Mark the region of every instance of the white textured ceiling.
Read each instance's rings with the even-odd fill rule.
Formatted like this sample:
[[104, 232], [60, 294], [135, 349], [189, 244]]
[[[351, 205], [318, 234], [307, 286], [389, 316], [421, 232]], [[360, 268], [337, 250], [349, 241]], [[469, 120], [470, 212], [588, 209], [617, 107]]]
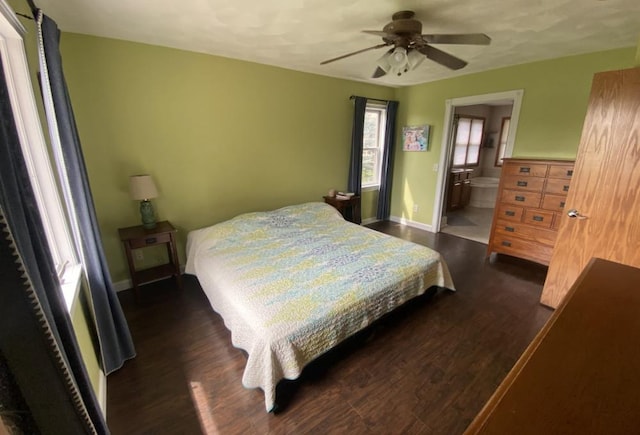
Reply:
[[[527, 62], [615, 48], [637, 46], [640, 33], [640, 0], [404, 0], [63, 0], [35, 0], [36, 5], [57, 22], [61, 30], [152, 44], [240, 59], [323, 75], [395, 86], [410, 85]], [[370, 79], [378, 59], [386, 49], [375, 50], [322, 66], [321, 61], [381, 43], [380, 37], [361, 33], [361, 30], [381, 30], [394, 12], [407, 9], [416, 11], [416, 18], [423, 22], [423, 33], [486, 33], [493, 39], [490, 46], [435, 45], [440, 48], [470, 63], [461, 70], [454, 72], [426, 59], [416, 70], [399, 77], [387, 76], [379, 79]]]

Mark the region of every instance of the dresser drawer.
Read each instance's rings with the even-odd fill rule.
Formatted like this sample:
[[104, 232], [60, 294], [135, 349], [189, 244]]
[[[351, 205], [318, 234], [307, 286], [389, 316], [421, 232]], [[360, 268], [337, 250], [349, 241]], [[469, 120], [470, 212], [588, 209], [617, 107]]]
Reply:
[[540, 228], [524, 224], [500, 219], [501, 220], [497, 220], [495, 229], [496, 233], [508, 238], [516, 237], [544, 244], [549, 246], [553, 246], [557, 235], [556, 231]]
[[542, 197], [541, 193], [503, 189], [501, 197], [501, 202], [509, 204], [519, 205], [525, 207], [539, 207]]
[[151, 246], [162, 243], [170, 243], [170, 234], [164, 233], [166, 234], [162, 234], [150, 235], [148, 237], [136, 239], [132, 239], [130, 242], [131, 248], [134, 249], [141, 248], [147, 246]]
[[535, 163], [513, 162], [507, 162], [503, 168], [503, 175], [514, 175], [525, 176], [542, 177], [546, 177], [548, 168], [548, 165], [544, 164]]
[[564, 213], [555, 213], [554, 220], [552, 226], [552, 227], [554, 230], [558, 230], [560, 226], [560, 223], [564, 215]]
[[529, 191], [542, 192], [546, 178], [526, 176], [512, 175], [508, 176], [504, 176], [503, 185], [503, 189], [525, 190]]
[[548, 177], [553, 178], [564, 178], [568, 179], [572, 177], [574, 168], [573, 165], [550, 165], [549, 168]]
[[545, 193], [555, 194], [566, 195], [569, 189], [570, 181], [569, 179], [553, 179], [549, 178], [547, 181], [545, 188]]
[[526, 224], [532, 225], [543, 228], [551, 228], [553, 223], [554, 213], [552, 212], [546, 211], [539, 209], [526, 209], [524, 212], [523, 222]]
[[523, 207], [519, 207], [505, 204], [501, 204], [498, 209], [497, 218], [511, 221], [516, 222], [521, 222], [524, 211]]
[[550, 259], [554, 247], [528, 240], [521, 239], [517, 237], [496, 233], [491, 246], [491, 250], [494, 252], [503, 253], [537, 262], [548, 266]]
[[563, 212], [565, 207], [566, 197], [561, 195], [557, 195], [545, 194], [542, 200], [542, 208], [546, 210], [554, 211], [559, 212]]

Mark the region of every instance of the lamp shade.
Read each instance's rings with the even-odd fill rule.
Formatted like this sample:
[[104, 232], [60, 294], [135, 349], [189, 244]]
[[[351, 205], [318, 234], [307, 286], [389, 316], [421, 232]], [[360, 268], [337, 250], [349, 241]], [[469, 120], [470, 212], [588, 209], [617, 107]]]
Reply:
[[136, 175], [130, 177], [129, 188], [130, 186], [130, 193], [131, 199], [138, 200], [146, 200], [158, 197], [158, 192], [155, 184], [153, 178], [149, 175]]

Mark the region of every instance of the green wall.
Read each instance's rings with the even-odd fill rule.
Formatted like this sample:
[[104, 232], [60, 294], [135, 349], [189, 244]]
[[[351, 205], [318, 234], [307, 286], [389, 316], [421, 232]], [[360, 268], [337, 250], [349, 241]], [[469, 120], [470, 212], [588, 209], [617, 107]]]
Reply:
[[[184, 247], [187, 231], [219, 222], [244, 212], [269, 209], [300, 202], [321, 200], [329, 188], [346, 189], [351, 131], [352, 105], [348, 97], [353, 94], [388, 99], [395, 94], [391, 88], [297, 72], [274, 67], [174, 49], [63, 32], [61, 47], [65, 71], [82, 143], [105, 248], [114, 282], [128, 278], [123, 250], [117, 235], [117, 228], [139, 224], [138, 204], [128, 198], [128, 176], [147, 172], [153, 176], [161, 196], [153, 201], [158, 219], [171, 221], [179, 230], [180, 254], [184, 263]], [[148, 265], [160, 261], [158, 253], [146, 255]]]
[[[455, 98], [522, 89], [524, 93], [517, 132], [514, 145], [513, 156], [525, 157], [574, 158], [577, 150], [593, 74], [602, 71], [626, 68], [633, 65], [635, 49], [629, 48], [568, 57], [498, 69], [414, 86], [397, 89], [395, 98], [400, 101], [397, 126], [428, 124], [432, 126], [430, 151], [421, 153], [408, 153], [396, 148], [391, 215], [427, 225], [432, 223], [433, 205], [436, 194], [437, 173], [433, 171], [433, 165], [440, 162], [441, 147], [446, 100]], [[413, 204], [419, 205], [418, 212], [413, 212]]]
[[74, 328], [75, 333], [85, 365], [88, 374], [95, 393], [99, 400], [102, 398], [98, 397], [100, 393], [100, 382], [102, 375], [97, 353], [93, 343], [95, 339], [92, 335], [93, 328], [88, 327], [91, 314], [88, 305], [87, 299], [84, 294], [80, 294], [74, 303], [70, 314]]
[[[64, 32], [62, 39], [63, 61], [81, 137], [105, 247], [114, 282], [128, 278], [127, 270], [116, 228], [139, 224], [138, 204], [127, 196], [128, 175], [150, 172], [154, 177], [162, 195], [154, 201], [159, 220], [169, 219], [179, 230], [180, 253], [183, 263], [186, 232], [250, 211], [270, 209], [298, 202], [318, 200], [330, 188], [345, 189], [348, 162], [352, 107], [348, 97], [352, 94], [400, 101], [397, 125], [431, 124], [431, 151], [424, 153], [406, 153], [396, 146], [391, 215], [427, 225], [431, 225], [437, 175], [432, 166], [439, 162], [446, 99], [521, 89], [524, 94], [513, 156], [550, 157], [575, 157], [593, 73], [632, 66], [635, 48], [607, 51], [526, 64], [397, 89], [291, 71], [258, 64], [173, 49]], [[363, 194], [363, 219], [375, 216], [375, 193]], [[142, 267], [163, 261], [162, 252], [146, 252]]]

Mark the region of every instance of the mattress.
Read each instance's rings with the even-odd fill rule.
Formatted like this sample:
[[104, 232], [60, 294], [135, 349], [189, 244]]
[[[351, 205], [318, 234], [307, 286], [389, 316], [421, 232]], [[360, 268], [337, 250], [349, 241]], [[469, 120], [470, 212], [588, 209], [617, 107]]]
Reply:
[[190, 232], [188, 236], [186, 273], [196, 275], [213, 309], [220, 314], [231, 335], [233, 345], [246, 351], [248, 356], [242, 382], [246, 388], [260, 388], [264, 391], [266, 411], [272, 410], [275, 403], [275, 387], [281, 379], [297, 379], [305, 365], [385, 314], [433, 286], [455, 290], [449, 272], [439, 253], [428, 248], [371, 230], [345, 221], [333, 207], [323, 203], [306, 203], [267, 212], [248, 213], [219, 224]]

